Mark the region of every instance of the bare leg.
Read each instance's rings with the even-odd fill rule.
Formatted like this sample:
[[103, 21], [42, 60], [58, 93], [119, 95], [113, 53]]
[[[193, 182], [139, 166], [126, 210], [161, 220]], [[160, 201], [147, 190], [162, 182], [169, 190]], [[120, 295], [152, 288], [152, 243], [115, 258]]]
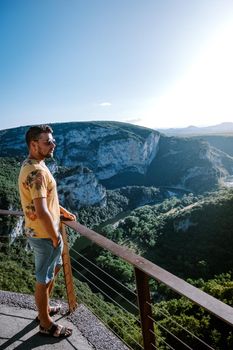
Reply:
[[[54, 278], [49, 283], [45, 285], [45, 284], [36, 283], [35, 298], [35, 300], [39, 315], [38, 314], [38, 319], [41, 320], [40, 311], [39, 306], [41, 302], [41, 297], [43, 294], [42, 301], [43, 304], [42, 309], [45, 304], [47, 305], [48, 314], [50, 311], [49, 302], [49, 298], [52, 292], [54, 285], [54, 280], [56, 276], [60, 270], [61, 267], [60, 266], [56, 266], [54, 274]], [[50, 316], [49, 319], [51, 320]], [[44, 286], [45, 288], [42, 287]]]
[[[48, 292], [49, 288], [49, 284], [42, 284], [37, 282], [36, 284], [35, 295], [35, 299], [37, 307], [39, 312], [40, 322], [40, 332], [43, 333], [48, 332], [52, 324], [52, 320], [48, 312], [49, 300], [49, 296]], [[57, 328], [53, 334], [51, 335], [54, 336], [59, 337], [63, 329], [65, 333], [63, 333], [65, 337], [71, 335], [72, 333], [72, 329], [63, 326], [58, 324]]]
[[53, 281], [52, 279], [49, 283], [48, 291], [49, 295], [49, 297], [51, 296], [54, 285], [55, 278], [60, 270], [61, 268], [61, 266], [56, 266], [55, 269], [54, 274], [54, 276]]
[[51, 324], [52, 320], [48, 312], [49, 301], [48, 284], [43, 284], [36, 282], [35, 295], [35, 300], [37, 307], [39, 315], [40, 322], [43, 327], [48, 328]]
[[[43, 333], [48, 332], [53, 322], [51, 317], [49, 315], [49, 290], [51, 291], [50, 287], [52, 280], [50, 283], [46, 284], [36, 283], [35, 294], [35, 301], [38, 309], [40, 322], [40, 332]], [[65, 332], [63, 336], [70, 336], [72, 333], [72, 329], [64, 327], [61, 325], [57, 325], [57, 329], [56, 330], [52, 335], [58, 337], [62, 331], [62, 330]]]

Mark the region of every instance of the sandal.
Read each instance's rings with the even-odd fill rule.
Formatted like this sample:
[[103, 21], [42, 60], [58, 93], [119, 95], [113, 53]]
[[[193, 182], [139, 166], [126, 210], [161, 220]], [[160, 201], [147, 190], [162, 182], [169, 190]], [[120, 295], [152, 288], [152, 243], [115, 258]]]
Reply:
[[[49, 316], [53, 316], [57, 314], [61, 311], [61, 306], [60, 304], [56, 306], [50, 306], [50, 309]], [[35, 322], [40, 322], [40, 320], [38, 316], [37, 316], [35, 320], [37, 321]]]
[[50, 306], [50, 309], [49, 316], [53, 316], [57, 314], [61, 311], [61, 305], [56, 305], [58, 306]]
[[50, 327], [48, 329], [43, 327], [40, 324], [39, 328], [39, 332], [41, 335], [50, 336], [57, 338], [64, 338], [68, 337], [72, 335], [72, 329], [60, 325], [55, 323], [52, 323]]

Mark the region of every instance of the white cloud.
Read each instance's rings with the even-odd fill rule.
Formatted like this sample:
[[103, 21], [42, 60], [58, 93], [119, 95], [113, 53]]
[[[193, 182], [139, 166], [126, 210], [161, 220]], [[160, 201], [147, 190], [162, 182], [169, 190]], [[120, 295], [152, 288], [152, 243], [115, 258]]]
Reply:
[[125, 120], [126, 123], [130, 123], [135, 124], [133, 123], [137, 124], [137, 123], [142, 121], [142, 119], [140, 118], [136, 118], [138, 119], [133, 119]]
[[113, 105], [109, 102], [103, 102], [98, 105], [102, 107], [107, 107]]

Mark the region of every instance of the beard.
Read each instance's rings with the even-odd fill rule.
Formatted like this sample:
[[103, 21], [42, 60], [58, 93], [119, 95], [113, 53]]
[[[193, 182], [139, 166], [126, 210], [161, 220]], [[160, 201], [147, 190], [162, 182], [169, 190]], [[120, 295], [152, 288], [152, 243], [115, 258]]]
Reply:
[[40, 147], [38, 149], [38, 155], [39, 155], [41, 159], [48, 159], [53, 158], [53, 154], [54, 150], [51, 150], [45, 153], [45, 151], [44, 153]]
[[45, 155], [45, 157], [46, 159], [53, 158], [53, 151], [48, 153]]

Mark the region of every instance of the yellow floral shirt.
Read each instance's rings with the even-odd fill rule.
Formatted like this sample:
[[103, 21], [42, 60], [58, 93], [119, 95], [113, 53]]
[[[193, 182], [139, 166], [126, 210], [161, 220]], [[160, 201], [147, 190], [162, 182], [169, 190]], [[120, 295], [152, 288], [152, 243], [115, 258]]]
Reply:
[[25, 229], [26, 235], [30, 237], [41, 238], [50, 238], [49, 233], [44, 231], [45, 230], [38, 219], [36, 215], [35, 207], [33, 201], [36, 198], [47, 198], [47, 203], [48, 209], [53, 219], [54, 225], [59, 232], [60, 220], [60, 210], [58, 197], [56, 183], [52, 175], [47, 167], [43, 161], [39, 162], [33, 159], [26, 159], [23, 163], [20, 172], [18, 181], [20, 194], [21, 202], [25, 217]]

